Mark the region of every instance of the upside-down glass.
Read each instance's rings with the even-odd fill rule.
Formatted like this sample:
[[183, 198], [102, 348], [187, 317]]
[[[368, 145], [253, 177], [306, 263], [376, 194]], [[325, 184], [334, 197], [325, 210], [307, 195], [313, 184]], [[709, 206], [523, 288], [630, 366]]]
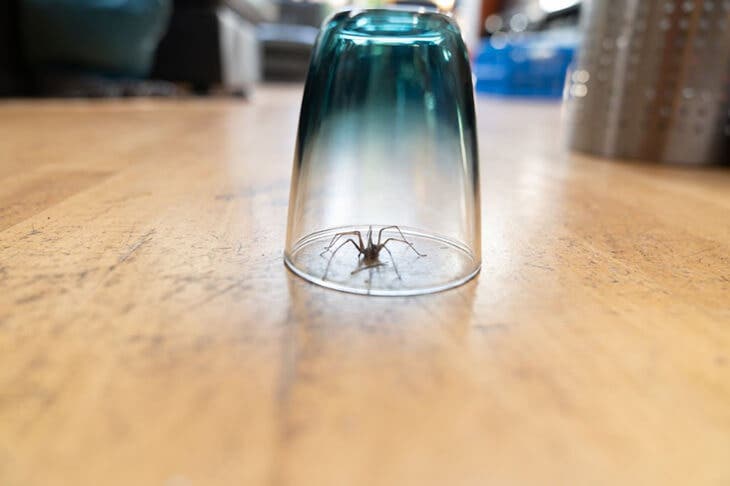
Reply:
[[460, 285], [478, 273], [481, 263], [479, 178], [473, 88], [468, 56], [458, 28], [450, 17], [434, 12], [411, 10], [360, 10], [338, 13], [325, 23], [315, 46], [303, 98], [292, 178], [285, 255], [285, 263], [294, 273], [314, 283], [339, 290], [372, 295], [409, 295], [438, 291]]

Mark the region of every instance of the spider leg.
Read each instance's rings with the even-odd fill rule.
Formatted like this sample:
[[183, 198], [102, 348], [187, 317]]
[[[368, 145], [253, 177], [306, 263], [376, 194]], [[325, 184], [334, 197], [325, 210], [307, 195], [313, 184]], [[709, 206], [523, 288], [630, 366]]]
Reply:
[[329, 244], [323, 249], [325, 250], [319, 254], [322, 256], [332, 248], [335, 244], [341, 237], [350, 235], [357, 236], [360, 242], [360, 247], [358, 248], [359, 252], [364, 247], [362, 243], [362, 237], [359, 231], [352, 231], [346, 232], [336, 233], [333, 237]]
[[324, 247], [324, 251], [320, 254], [323, 254], [330, 250], [340, 238], [346, 235], [346, 233], [336, 233], [332, 238], [327, 246]]
[[[378, 244], [380, 244], [382, 234], [385, 230], [390, 229], [396, 229], [401, 237], [403, 242], [409, 245], [417, 255], [422, 256], [427, 256], [426, 254], [422, 254], [418, 252], [413, 244], [409, 242], [397, 224], [381, 228], [378, 234]], [[401, 241], [401, 240], [390, 238], [396, 241]], [[388, 239], [386, 239], [387, 244]]]
[[387, 226], [380, 229], [378, 233], [378, 242], [376, 243], [380, 244], [382, 236], [382, 234], [385, 230], [392, 229], [396, 229], [402, 238], [404, 240], [408, 240], [407, 239], [400, 229], [399, 226], [395, 225], [390, 225], [392, 226]]
[[384, 249], [386, 247], [385, 246], [388, 242], [393, 241], [400, 242], [405, 244], [409, 246], [419, 257], [424, 257], [428, 255], [424, 254], [423, 254], [417, 251], [414, 245], [408, 241], [404, 239], [392, 238], [388, 238], [383, 244]]
[[394, 228], [398, 229], [398, 226], [392, 225], [391, 226], [387, 226], [382, 228], [378, 231], [378, 237], [377, 244], [379, 245], [381, 242], [383, 232], [386, 230]]
[[342, 235], [341, 233], [337, 233], [332, 238], [327, 246], [325, 246], [323, 252], [320, 253], [320, 256], [324, 255], [335, 243]]
[[392, 253], [387, 247], [383, 246], [383, 247], [388, 253], [392, 263], [397, 276], [399, 280], [403, 280], [398, 270], [393, 256]]
[[338, 251], [344, 246], [348, 243], [352, 243], [360, 253], [361, 251], [356, 242], [352, 238], [348, 238], [348, 239], [339, 245], [332, 253], [329, 259], [322, 279], [325, 280], [330, 267], [332, 261]]

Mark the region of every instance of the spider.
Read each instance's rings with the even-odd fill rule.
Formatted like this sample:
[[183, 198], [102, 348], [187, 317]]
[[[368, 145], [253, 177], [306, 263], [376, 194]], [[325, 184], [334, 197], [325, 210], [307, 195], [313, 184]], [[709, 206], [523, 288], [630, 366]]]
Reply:
[[[351, 236], [356, 236], [358, 241], [351, 237], [347, 239], [336, 247], [329, 258], [323, 277], [323, 281], [326, 277], [331, 263], [337, 252], [348, 243], [352, 243], [358, 251], [358, 262], [362, 256], [361, 266], [350, 273], [352, 275], [366, 269], [370, 269], [386, 265], [379, 260], [379, 255], [382, 249], [388, 252], [392, 264], [398, 279], [402, 279], [398, 270], [393, 256], [390, 250], [386, 245], [391, 241], [403, 243], [407, 245], [420, 257], [425, 257], [426, 255], [419, 252], [412, 243], [408, 241], [398, 226], [394, 225], [381, 228], [378, 232], [377, 243], [373, 243], [373, 229], [370, 225], [365, 237], [366, 245], [363, 241], [363, 234], [359, 231], [353, 231], [343, 232], [335, 234], [330, 242], [319, 255], [324, 256], [342, 237]], [[389, 229], [396, 229], [402, 238], [396, 238], [390, 237], [381, 243], [383, 232]]]

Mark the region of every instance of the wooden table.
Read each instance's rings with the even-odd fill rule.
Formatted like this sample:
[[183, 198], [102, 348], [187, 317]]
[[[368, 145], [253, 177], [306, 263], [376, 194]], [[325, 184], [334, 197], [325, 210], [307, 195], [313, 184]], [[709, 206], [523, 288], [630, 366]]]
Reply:
[[482, 170], [484, 266], [479, 278], [453, 291], [411, 298], [376, 298], [345, 294], [313, 286], [287, 272], [282, 261], [288, 189], [300, 92], [296, 86], [262, 88], [251, 102], [221, 100], [98, 102], [5, 102], [0, 107], [0, 475], [1, 485], [506, 485], [730, 485], [730, 171], [647, 165], [570, 156], [562, 148], [558, 105], [478, 100]]

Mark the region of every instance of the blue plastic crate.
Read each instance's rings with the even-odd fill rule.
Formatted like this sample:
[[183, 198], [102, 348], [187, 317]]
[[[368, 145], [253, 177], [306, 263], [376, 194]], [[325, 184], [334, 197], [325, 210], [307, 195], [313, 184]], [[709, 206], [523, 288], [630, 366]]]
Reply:
[[547, 32], [525, 34], [509, 37], [503, 35], [484, 42], [474, 62], [474, 73], [477, 79], [476, 88], [477, 92], [509, 96], [561, 98], [566, 74], [575, 54], [578, 36], [564, 33], [560, 35]]

